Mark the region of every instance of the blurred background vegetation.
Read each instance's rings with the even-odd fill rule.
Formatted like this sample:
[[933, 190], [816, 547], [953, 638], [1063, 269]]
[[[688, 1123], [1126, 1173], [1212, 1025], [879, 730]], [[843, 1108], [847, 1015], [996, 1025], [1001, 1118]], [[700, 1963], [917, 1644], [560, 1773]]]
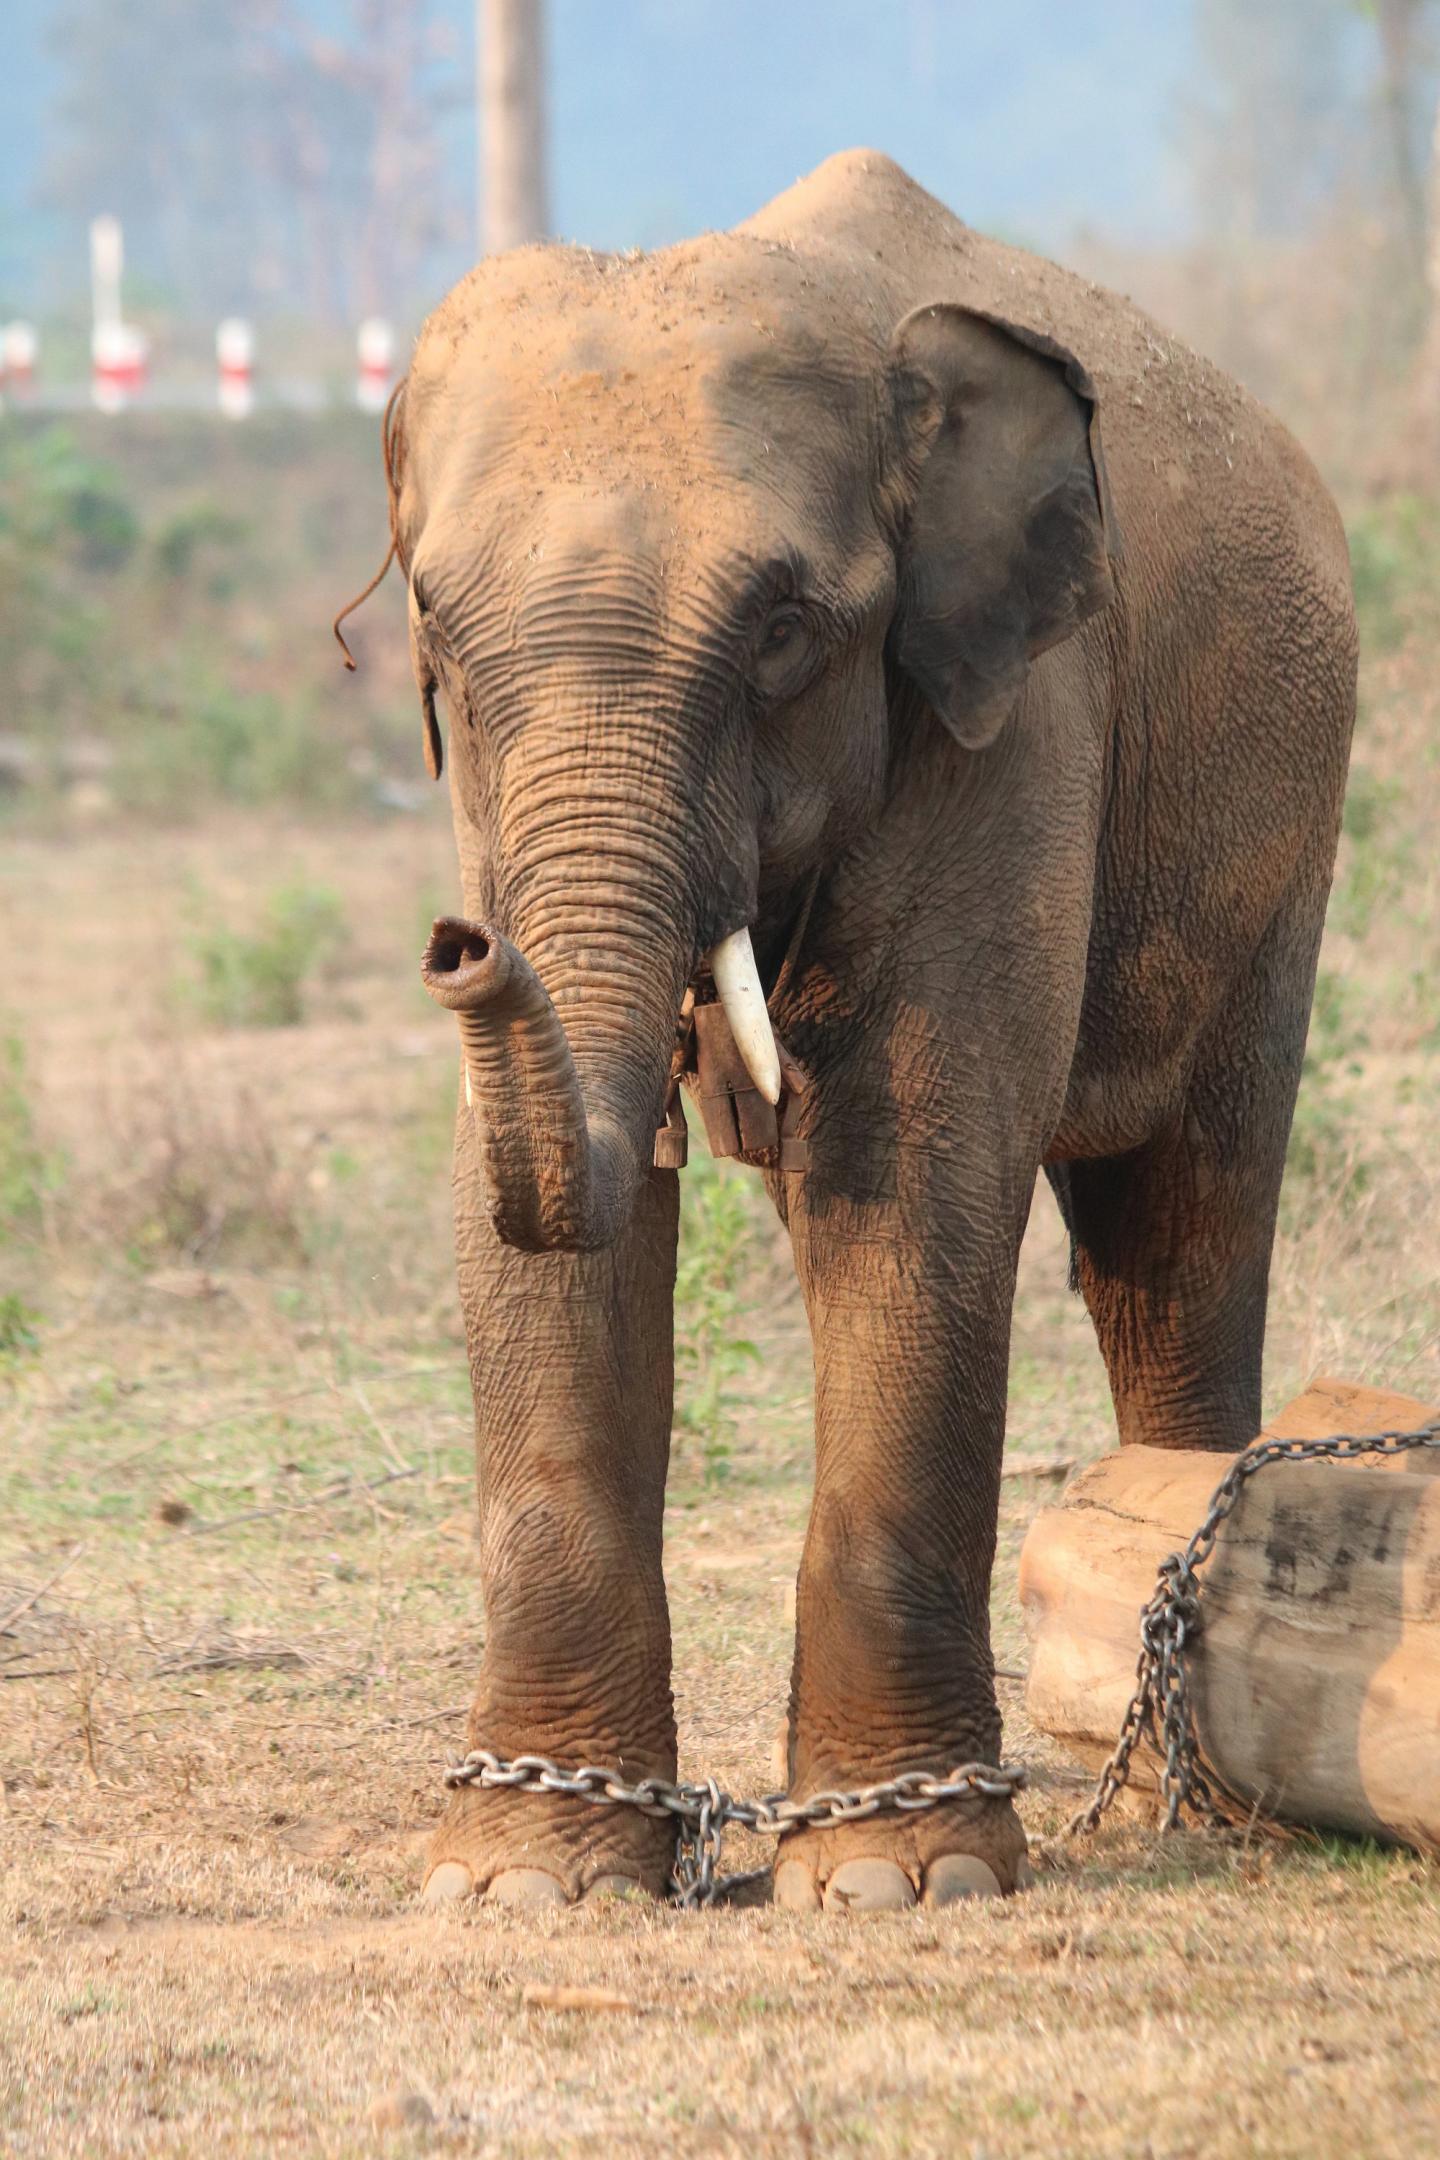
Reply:
[[[328, 621], [376, 567], [386, 530], [375, 421], [348, 411], [262, 411], [237, 427], [199, 411], [0, 416], [0, 906], [11, 965], [0, 987], [0, 1360], [33, 1371], [43, 1346], [106, 1315], [122, 1330], [154, 1315], [151, 1285], [187, 1271], [205, 1285], [187, 1326], [239, 1309], [293, 1326], [455, 1340], [444, 1171], [453, 1106], [454, 1044], [413, 981], [426, 918], [455, 895], [444, 795], [424, 780], [396, 579], [350, 627], [360, 672], [343, 675]], [[1280, 1365], [1436, 1363], [1435, 1126], [1440, 1030], [1436, 659], [1440, 654], [1440, 262], [1435, 148], [1440, 36], [1437, 0], [1276, 0], [1260, 14], [1234, 0], [1196, 0], [1144, 30], [1117, 0], [1078, 33], [1073, 88], [1057, 80], [1023, 5], [1006, 41], [937, 6], [901, 9], [894, 67], [875, 93], [892, 133], [870, 128], [857, 83], [877, 18], [843, 15], [853, 49], [781, 115], [741, 132], [711, 215], [740, 213], [824, 149], [871, 133], [973, 215], [986, 109], [1023, 92], [1034, 152], [997, 221], [1130, 294], [1245, 381], [1292, 425], [1337, 491], [1350, 534], [1364, 645], [1361, 724], [1286, 1195], [1277, 1310]], [[46, 31], [47, 126], [28, 173], [42, 227], [62, 235], [101, 200], [128, 213], [137, 302], [166, 367], [208, 351], [209, 307], [247, 300], [286, 363], [344, 376], [353, 311], [378, 304], [411, 321], [464, 257], [471, 214], [452, 126], [470, 11], [423, 0], [202, 10], [137, 0], [122, 40], [99, 0], [24, 4]], [[681, 1271], [681, 1442], [710, 1476], [730, 1468], [744, 1403], [773, 1385], [783, 1253], [757, 1180], [691, 1165]], [[719, 30], [688, 16], [638, 29], [626, 47], [633, 84], [709, 55]], [[660, 151], [642, 135], [596, 217], [661, 220]], [[1156, 174], [1153, 203], [1126, 199], [1096, 115], [1123, 132], [1131, 110]], [[79, 364], [83, 296], [50, 264], [47, 365]], [[559, 92], [606, 31], [591, 9], [558, 6], [551, 27]], [[1050, 1392], [1071, 1385], [1022, 1330], [1016, 1371]], [[560, 222], [585, 210], [571, 146], [556, 159]], [[102, 197], [126, 147], [143, 143], [143, 187]], [[2, 244], [11, 304], [36, 260]], [[1069, 196], [1046, 159], [1079, 140]], [[165, 62], [134, 106], [137, 54]], [[1127, 35], [1147, 84], [1115, 72]], [[226, 171], [241, 184], [219, 222], [213, 201]], [[786, 1306], [783, 1392], [800, 1316]]]
[[375, 424], [362, 414], [264, 414], [238, 431], [199, 415], [129, 414], [119, 426], [85, 414], [61, 422], [13, 415], [0, 428], [0, 675], [6, 690], [0, 752], [0, 814], [32, 823], [68, 812], [189, 821], [224, 803], [339, 811], [373, 800], [388, 778], [402, 792], [414, 779], [414, 724], [398, 675], [377, 641], [354, 685], [343, 685], [327, 619], [374, 568], [386, 525]]

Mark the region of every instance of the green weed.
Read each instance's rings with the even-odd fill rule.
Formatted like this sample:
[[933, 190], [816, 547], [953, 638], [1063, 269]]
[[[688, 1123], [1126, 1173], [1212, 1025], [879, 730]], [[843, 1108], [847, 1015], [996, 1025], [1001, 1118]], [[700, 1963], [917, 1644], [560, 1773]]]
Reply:
[[1319, 1863], [1328, 1868], [1342, 1870], [1383, 1886], [1394, 1869], [1415, 1867], [1415, 1855], [1406, 1849], [1384, 1844], [1371, 1837], [1330, 1833], [1313, 1837], [1313, 1850]]
[[0, 1376], [10, 1372], [24, 1361], [37, 1355], [40, 1347], [39, 1314], [25, 1302], [17, 1292], [0, 1294]]
[[735, 1381], [760, 1360], [758, 1347], [741, 1333], [741, 1284], [756, 1241], [754, 1173], [741, 1173], [699, 1156], [682, 1175], [682, 1216], [675, 1305], [676, 1355], [676, 1433], [696, 1445], [705, 1482], [718, 1483], [728, 1474], [737, 1424]]
[[40, 1229], [47, 1199], [59, 1187], [64, 1170], [59, 1158], [47, 1152], [38, 1138], [30, 1099], [23, 1046], [17, 1036], [0, 1037], [0, 1227], [15, 1233]]
[[1285, 1205], [1292, 1221], [1337, 1194], [1350, 1203], [1365, 1189], [1370, 1168], [1357, 1150], [1357, 1137], [1364, 1129], [1363, 1113], [1357, 1097], [1368, 1033], [1356, 1012], [1354, 991], [1345, 977], [1323, 966], [1317, 977], [1309, 1036], [1303, 1063], [1301, 1084], [1287, 1152]]
[[338, 946], [343, 920], [339, 899], [331, 890], [297, 885], [284, 886], [270, 896], [257, 929], [242, 932], [217, 921], [196, 930], [189, 942], [196, 975], [190, 994], [205, 1020], [219, 1027], [277, 1027], [297, 1025], [304, 1019], [306, 983]]
[[1414, 860], [1414, 835], [1403, 820], [1404, 791], [1398, 781], [1379, 777], [1358, 763], [1351, 768], [1344, 806], [1340, 866], [1327, 917], [1330, 928], [1363, 941], [1380, 912], [1393, 906]]

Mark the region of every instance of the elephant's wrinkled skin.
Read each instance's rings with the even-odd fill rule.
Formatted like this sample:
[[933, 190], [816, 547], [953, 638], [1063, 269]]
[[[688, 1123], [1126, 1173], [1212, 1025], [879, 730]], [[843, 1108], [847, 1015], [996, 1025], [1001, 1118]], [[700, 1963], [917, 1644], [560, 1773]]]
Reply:
[[[427, 322], [396, 422], [397, 523], [421, 690], [446, 705], [466, 917], [499, 935], [434, 963], [488, 969], [456, 1149], [459, 1263], [477, 1413], [487, 1639], [472, 1734], [492, 1747], [668, 1774], [676, 1767], [660, 1525], [670, 1426], [676, 1175], [649, 1168], [683, 990], [711, 944], [748, 923], [768, 985], [815, 872], [816, 899], [776, 1022], [810, 1073], [807, 1173], [771, 1182], [788, 1220], [814, 1338], [818, 1426], [815, 1497], [799, 1580], [788, 1750], [795, 1792], [999, 1754], [987, 1619], [1016, 1259], [1038, 1164], [1046, 1164], [1072, 1231], [1077, 1275], [1107, 1359], [1122, 1441], [1234, 1450], [1257, 1430], [1267, 1270], [1353, 720], [1354, 636], [1345, 546], [1333, 508], [1303, 455], [1245, 394], [1114, 296], [966, 229], [880, 155], [837, 156], [742, 227], [645, 258], [534, 248], [482, 264]], [[630, 1811], [473, 1791], [455, 1801], [432, 1850], [430, 1893], [573, 1898], [605, 1879], [663, 1886], [670, 1834]], [[794, 1906], [931, 1901], [1024, 1880], [1024, 1836], [1008, 1803], [791, 1837], [776, 1893]]]

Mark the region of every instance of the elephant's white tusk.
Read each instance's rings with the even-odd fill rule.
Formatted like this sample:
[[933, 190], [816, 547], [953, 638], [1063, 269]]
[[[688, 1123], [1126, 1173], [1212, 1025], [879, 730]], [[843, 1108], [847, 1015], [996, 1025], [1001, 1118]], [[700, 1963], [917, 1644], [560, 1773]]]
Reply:
[[748, 928], [739, 929], [716, 944], [709, 954], [709, 966], [738, 1051], [758, 1091], [771, 1105], [778, 1104], [781, 1090], [780, 1065], [773, 1032], [757, 970]]

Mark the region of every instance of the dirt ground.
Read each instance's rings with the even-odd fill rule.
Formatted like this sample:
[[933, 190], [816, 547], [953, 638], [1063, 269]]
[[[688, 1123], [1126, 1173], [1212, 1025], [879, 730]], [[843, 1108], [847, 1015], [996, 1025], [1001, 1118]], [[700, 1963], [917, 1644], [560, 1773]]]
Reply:
[[[1049, 1847], [1030, 1895], [973, 1909], [845, 1921], [746, 1908], [691, 1916], [629, 1902], [544, 1917], [417, 1908], [421, 1858], [480, 1652], [468, 1403], [448, 1261], [446, 1154], [456, 1075], [452, 1036], [414, 980], [425, 917], [454, 894], [441, 807], [385, 821], [294, 827], [240, 815], [187, 832], [82, 828], [10, 843], [0, 884], [4, 1019], [22, 1041], [36, 1112], [33, 1222], [6, 1265], [39, 1319], [1, 1367], [0, 1818], [0, 2145], [13, 2154], [481, 2152], [1290, 2155], [1422, 2154], [1440, 2133], [1440, 1878], [1432, 1861], [1341, 1844], [1166, 1839], [1124, 1822], [1086, 1847]], [[808, 1362], [799, 1311], [762, 1198], [744, 1178], [748, 1252], [737, 1308], [696, 1305], [694, 1327], [750, 1340], [704, 1441], [681, 1428], [667, 1530], [683, 1766], [763, 1790], [787, 1678], [788, 1601], [808, 1500]], [[1317, 1079], [1314, 1175], [1280, 1242], [1267, 1405], [1278, 1406], [1318, 1368], [1439, 1393], [1430, 1042], [1398, 1031], [1343, 1050], [1348, 1086], [1392, 1106], [1396, 1144], [1360, 1178], [1327, 1121], [1336, 1085]], [[1027, 1827], [1052, 1837], [1083, 1784], [1025, 1720], [1015, 1562], [1029, 1518], [1058, 1487], [1026, 1462], [1090, 1457], [1112, 1443], [1103, 1376], [1043, 1191], [1023, 1261], [995, 1618], [1010, 1755], [1032, 1765]], [[330, 895], [336, 923], [296, 1026], [219, 1025], [194, 1009], [196, 923], [238, 920], [281, 880]], [[685, 1197], [689, 1224], [718, 1180], [692, 1164]], [[1331, 960], [1354, 972], [1366, 951], [1342, 923]]]

